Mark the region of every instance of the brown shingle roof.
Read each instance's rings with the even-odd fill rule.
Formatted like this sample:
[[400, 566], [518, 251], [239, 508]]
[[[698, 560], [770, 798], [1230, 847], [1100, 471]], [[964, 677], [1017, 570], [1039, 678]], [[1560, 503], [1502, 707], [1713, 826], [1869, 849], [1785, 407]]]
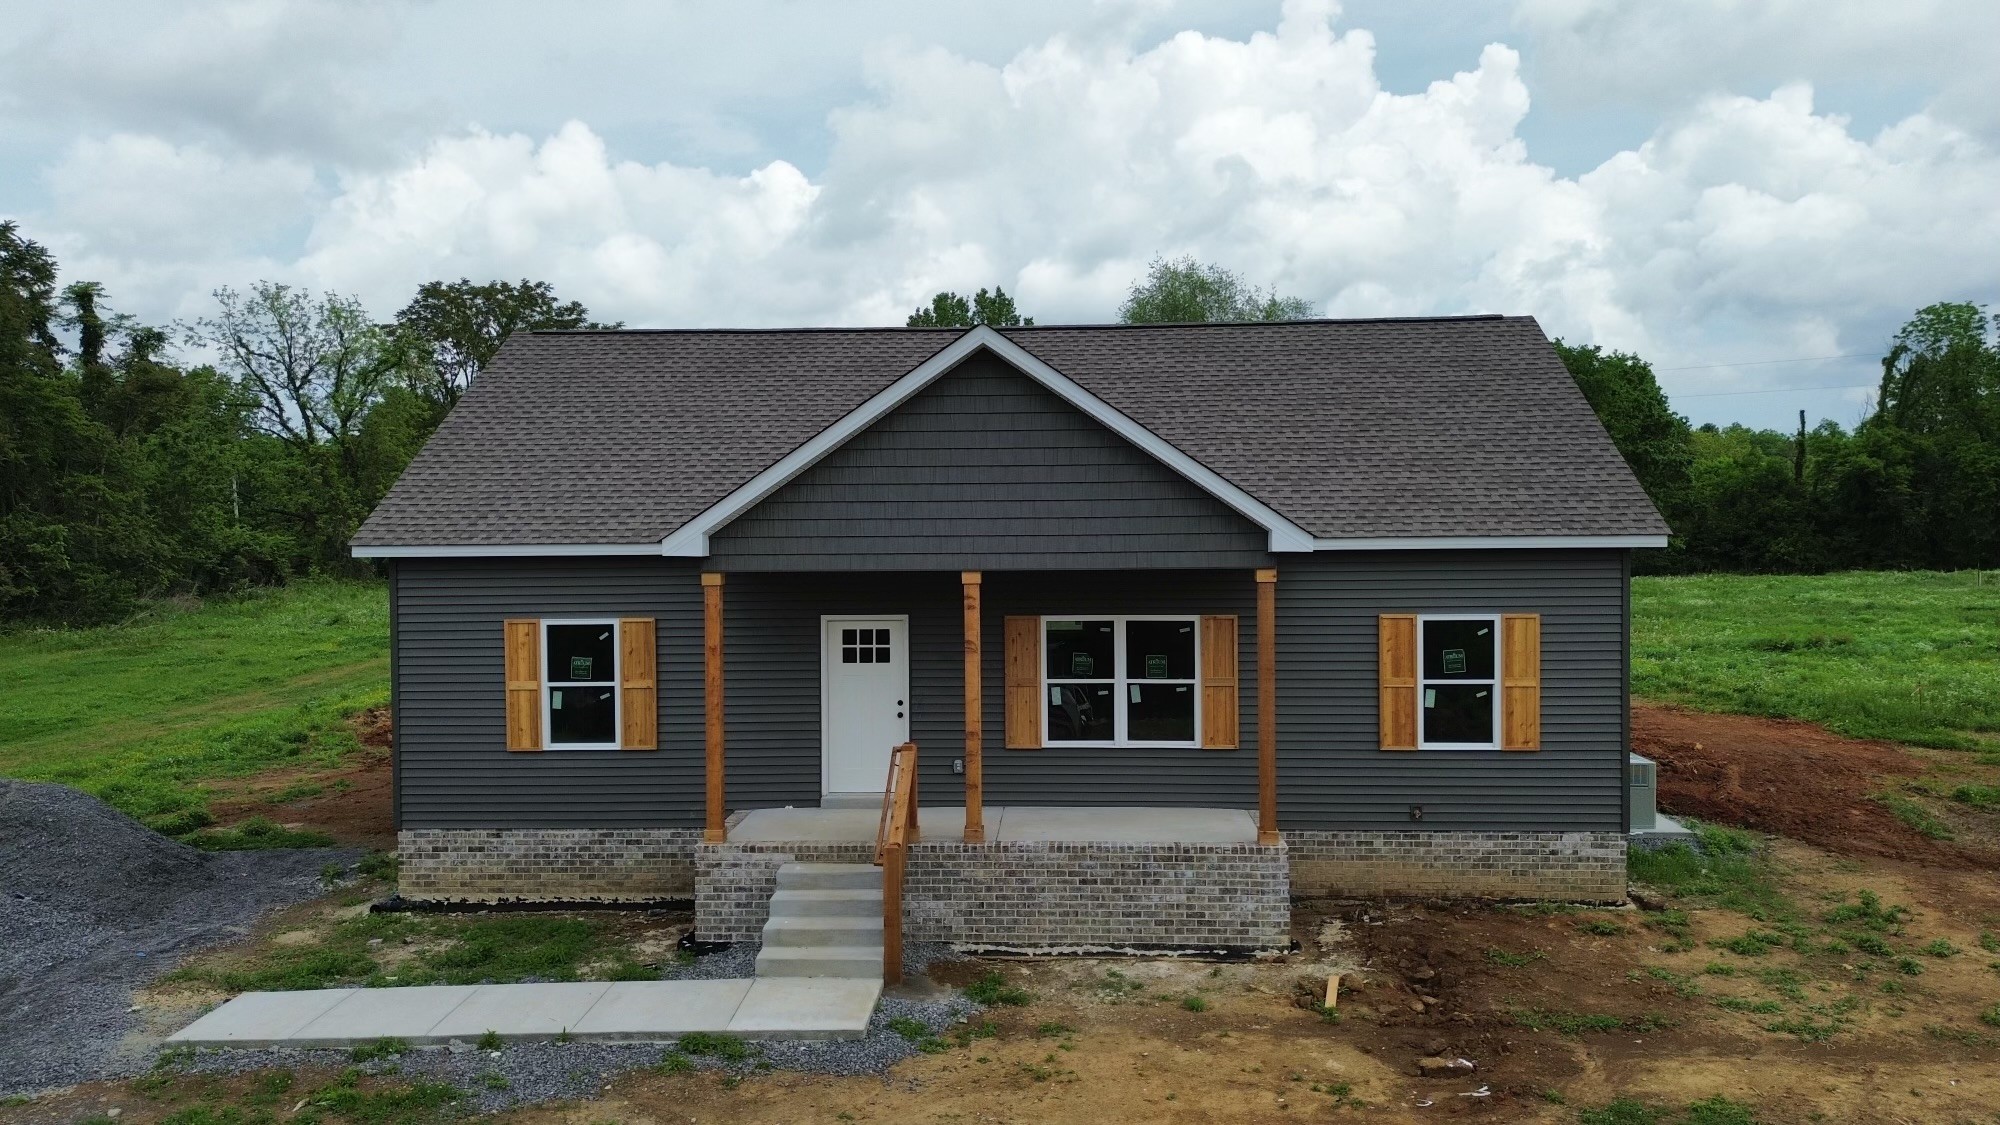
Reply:
[[[1666, 534], [1665, 526], [1532, 317], [1462, 317], [1219, 325], [1034, 327], [1004, 331], [1021, 347], [1316, 536], [1331, 538]], [[960, 330], [830, 329], [765, 331], [622, 331], [531, 333], [511, 338], [355, 537], [356, 546], [609, 544], [656, 542], [958, 338]]]

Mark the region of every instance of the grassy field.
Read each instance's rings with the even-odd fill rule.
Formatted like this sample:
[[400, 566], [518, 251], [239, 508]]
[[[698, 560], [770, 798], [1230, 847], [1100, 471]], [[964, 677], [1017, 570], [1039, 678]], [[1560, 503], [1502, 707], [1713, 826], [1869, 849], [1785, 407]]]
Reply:
[[1633, 693], [1708, 710], [1812, 720], [1844, 734], [1943, 748], [2000, 750], [2000, 571], [1977, 572], [1862, 572], [1815, 576], [1710, 576], [1636, 578], [1633, 591]]
[[0, 776], [62, 782], [90, 792], [162, 830], [184, 833], [205, 821], [203, 779], [239, 776], [281, 765], [332, 764], [357, 745], [343, 717], [387, 700], [387, 612], [385, 588], [381, 583], [310, 582], [192, 608], [165, 602], [125, 625], [70, 631], [32, 630], [0, 636]]

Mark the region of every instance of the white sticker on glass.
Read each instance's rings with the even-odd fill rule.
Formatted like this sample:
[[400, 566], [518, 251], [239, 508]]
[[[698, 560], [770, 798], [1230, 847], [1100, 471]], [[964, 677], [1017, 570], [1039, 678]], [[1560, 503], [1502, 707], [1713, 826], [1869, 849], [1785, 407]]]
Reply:
[[552, 710], [562, 708], [562, 691], [558, 690], [551, 690], [551, 703], [550, 705]]
[[1424, 708], [1434, 708], [1436, 704], [1436, 693], [1435, 689], [1426, 689], [1425, 693], [1424, 704]]

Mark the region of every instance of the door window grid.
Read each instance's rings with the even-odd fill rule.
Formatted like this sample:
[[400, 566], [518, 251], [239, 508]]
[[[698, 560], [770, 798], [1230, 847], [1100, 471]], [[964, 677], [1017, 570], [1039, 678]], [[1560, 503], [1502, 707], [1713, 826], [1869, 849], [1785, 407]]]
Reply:
[[891, 630], [887, 628], [845, 628], [841, 629], [841, 663], [846, 664], [887, 664], [892, 662], [891, 649]]

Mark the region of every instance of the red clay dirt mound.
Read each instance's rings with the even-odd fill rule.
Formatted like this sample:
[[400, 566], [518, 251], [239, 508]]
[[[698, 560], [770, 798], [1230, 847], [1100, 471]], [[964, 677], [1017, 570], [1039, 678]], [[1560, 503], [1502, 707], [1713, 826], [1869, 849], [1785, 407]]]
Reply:
[[1850, 855], [1885, 857], [1953, 867], [1986, 867], [1991, 860], [1964, 847], [1922, 836], [1870, 797], [1891, 785], [1893, 778], [1923, 775], [1927, 765], [1905, 748], [1893, 743], [1847, 738], [1808, 722], [1700, 712], [1635, 701], [1632, 714], [1632, 750], [1659, 763], [1659, 803], [1662, 811], [1786, 836]]
[[[391, 720], [387, 706], [367, 709], [348, 720], [364, 750], [337, 770], [285, 769], [257, 775], [238, 791], [210, 801], [210, 810], [219, 825], [232, 825], [255, 815], [289, 826], [328, 833], [341, 846], [388, 850], [396, 846], [392, 801]], [[302, 785], [310, 791], [298, 796]]]

